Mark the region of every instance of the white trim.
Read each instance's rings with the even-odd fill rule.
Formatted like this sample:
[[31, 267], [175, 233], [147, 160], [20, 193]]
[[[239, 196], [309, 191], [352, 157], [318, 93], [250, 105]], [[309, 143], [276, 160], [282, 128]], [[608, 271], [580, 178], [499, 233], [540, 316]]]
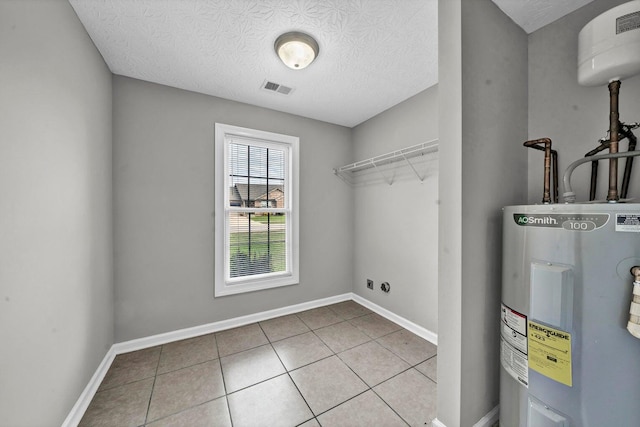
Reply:
[[351, 298], [355, 301], [393, 322], [397, 324], [437, 346], [438, 338], [437, 334], [387, 310], [372, 302], [354, 293], [353, 293]]
[[295, 313], [351, 299], [351, 295], [348, 293], [340, 295], [317, 300], [239, 317], [198, 326], [155, 335], [114, 344], [116, 350], [116, 354], [120, 354], [143, 349], [176, 341], [195, 337], [246, 325], [257, 322], [266, 320], [277, 317]]
[[[299, 137], [218, 123], [215, 123], [214, 136], [215, 165], [214, 170], [214, 282], [214, 297], [218, 297], [284, 286], [299, 284]], [[239, 211], [227, 205], [229, 186], [228, 144], [232, 142], [234, 137], [250, 143], [251, 146], [277, 147], [285, 152], [285, 187], [286, 195], [284, 208], [276, 210], [267, 210], [271, 212], [287, 212], [286, 229], [286, 271], [262, 275], [246, 276], [230, 279], [228, 252], [229, 238], [227, 223], [229, 213]], [[253, 208], [249, 211], [264, 212], [263, 208]]]
[[62, 427], [74, 427], [78, 425], [104, 378], [116, 355], [113, 345], [108, 351], [92, 377], [78, 399], [65, 420], [62, 424]]
[[[267, 320], [273, 318], [296, 313], [345, 301], [353, 300], [421, 337], [437, 345], [437, 334], [430, 331], [369, 301], [354, 293], [346, 293], [344, 294], [257, 313], [197, 326], [113, 344], [62, 425], [64, 427], [73, 427], [78, 425], [100, 385], [113, 361], [117, 355], [165, 344], [175, 341], [191, 338]], [[447, 427], [435, 419], [432, 424], [437, 427]], [[482, 427], [481, 423], [473, 427]], [[491, 414], [495, 411], [497, 415], [495, 407]]]
[[493, 409], [472, 426], [474, 427], [492, 427], [499, 419], [499, 405], [496, 405]]
[[[495, 425], [499, 420], [499, 405], [497, 405], [488, 413], [472, 426], [475, 427], [491, 427]], [[448, 427], [436, 418], [432, 420], [432, 427]]]

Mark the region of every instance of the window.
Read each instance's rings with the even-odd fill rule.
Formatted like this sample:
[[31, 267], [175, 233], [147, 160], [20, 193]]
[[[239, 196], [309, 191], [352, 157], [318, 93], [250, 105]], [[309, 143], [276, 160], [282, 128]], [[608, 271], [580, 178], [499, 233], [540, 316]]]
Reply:
[[298, 284], [298, 155], [299, 139], [295, 137], [222, 124], [215, 124], [215, 297], [293, 284]]

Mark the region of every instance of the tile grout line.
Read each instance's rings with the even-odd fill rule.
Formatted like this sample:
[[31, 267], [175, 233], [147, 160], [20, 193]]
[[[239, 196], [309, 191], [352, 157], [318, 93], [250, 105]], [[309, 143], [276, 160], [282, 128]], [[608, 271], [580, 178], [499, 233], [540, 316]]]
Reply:
[[[406, 369], [399, 373], [394, 375], [375, 385], [376, 386], [371, 386], [362, 378], [337, 354], [335, 355], [368, 387], [368, 389], [339, 404], [333, 407], [337, 407], [369, 391], [373, 392], [386, 406], [390, 409], [404, 422], [409, 426], [410, 425], [395, 409], [374, 390], [375, 387], [383, 383], [388, 381], [397, 376], [413, 368], [414, 367], [410, 366]], [[332, 408], [324, 412], [327, 412], [333, 408]], [[392, 351], [391, 353], [395, 355]]]
[[[169, 371], [156, 374], [156, 379], [158, 375], [159, 376], [168, 374], [176, 372], [182, 370], [187, 369], [207, 363], [210, 363], [217, 360], [220, 367], [221, 372], [221, 376], [223, 383], [224, 394], [220, 396], [199, 403], [195, 405], [184, 408], [178, 411], [173, 413], [167, 414], [155, 420], [151, 420], [151, 422], [155, 422], [162, 419], [168, 418], [175, 415], [179, 414], [222, 398], [227, 398], [226, 388], [224, 382], [224, 378], [222, 375], [222, 368], [220, 360], [219, 353], [217, 345], [217, 341], [215, 338], [215, 332], [214, 337], [216, 353], [217, 356], [211, 359], [209, 359], [171, 370]], [[164, 349], [165, 344], [160, 347], [162, 347], [161, 354]], [[183, 341], [183, 340], [174, 341], [174, 342]], [[227, 403], [227, 407], [229, 410], [228, 403]], [[210, 335], [206, 334], [202, 336]], [[155, 386], [155, 380], [154, 382], [154, 388]]]
[[158, 370], [162, 356], [162, 353], [164, 349], [164, 345], [160, 346], [160, 351], [158, 355], [158, 359], [155, 370], [155, 373], [153, 377], [153, 382], [147, 406], [147, 409], [144, 420], [143, 425], [146, 425], [149, 420], [148, 420], [150, 409], [151, 402], [155, 391], [155, 387], [158, 374]]
[[[400, 326], [400, 329], [381, 336], [376, 338], [371, 337], [355, 325], [350, 322], [350, 320], [366, 316], [367, 314], [344, 320], [347, 322], [370, 338], [366, 343], [360, 344], [363, 345], [373, 341], [407, 364], [409, 367], [398, 373], [373, 386], [371, 386], [362, 378], [342, 359], [338, 353], [334, 352], [334, 353], [368, 388], [368, 389], [327, 410], [323, 412], [323, 414], [365, 393], [370, 390], [390, 409], [404, 422], [408, 425], [410, 425], [387, 401], [374, 390], [374, 388], [412, 369], [414, 369], [427, 379], [435, 383], [437, 388], [437, 383], [416, 368], [420, 364], [437, 356], [437, 353], [430, 357], [415, 364], [410, 363], [394, 351], [379, 343], [378, 339], [406, 329]], [[359, 345], [342, 351], [341, 353], [358, 347]]]
[[[222, 370], [221, 360], [216, 337], [216, 333], [212, 333], [214, 338], [216, 354], [213, 359], [209, 359], [178, 368], [173, 370], [161, 373], [157, 373], [160, 363], [165, 344], [161, 345], [161, 353], [159, 359], [155, 377], [171, 373], [190, 368], [217, 360], [220, 368], [222, 383], [223, 381], [223, 386], [224, 394], [215, 398], [184, 408], [174, 413], [167, 414], [155, 420], [151, 420], [152, 423], [164, 419], [169, 418], [173, 416], [193, 409], [204, 405], [219, 399], [224, 398], [226, 402], [230, 421], [233, 427], [233, 423], [231, 417], [231, 413], [227, 397], [226, 387]], [[173, 342], [183, 341], [185, 340], [179, 340]], [[208, 333], [202, 336], [210, 335]], [[154, 388], [155, 386], [155, 379], [154, 381]]]
[[[332, 353], [331, 355], [317, 360], [291, 370], [287, 369], [276, 350], [273, 346], [273, 342], [267, 337], [269, 342], [292, 382], [305, 402], [305, 403], [318, 423], [321, 424], [317, 417], [365, 393], [369, 390], [373, 391], [370, 386], [341, 359], [338, 353], [333, 350], [321, 337], [316, 334], [316, 330], [320, 329], [341, 323], [347, 323], [355, 328], [369, 338], [368, 342], [359, 345], [365, 344], [374, 340], [350, 322], [349, 320], [356, 318], [365, 316], [372, 313], [368, 313], [348, 319], [341, 318], [339, 314], [332, 310], [330, 306], [326, 307], [342, 320], [341, 321], [321, 327], [313, 329], [297, 316], [300, 321], [307, 326], [310, 330]], [[291, 372], [329, 358], [335, 356], [350, 370], [355, 374], [357, 378], [361, 380], [367, 389], [336, 405], [318, 414], [313, 411], [306, 399], [291, 376]], [[358, 345], [355, 346], [344, 350], [345, 351], [359, 346]], [[264, 334], [264, 329], [260, 326]], [[288, 337], [284, 339], [291, 338], [292, 337]], [[301, 334], [291, 336], [297, 336]]]
[[[373, 340], [372, 338], [363, 332], [349, 321], [350, 320], [355, 318], [362, 317], [369, 314], [369, 313], [363, 315], [354, 317], [350, 319], [345, 319], [341, 318], [341, 321], [312, 330], [311, 331], [333, 354], [324, 358], [323, 358], [304, 366], [308, 366], [319, 361], [335, 356], [359, 379], [364, 383], [367, 389], [359, 393], [344, 401], [337, 404], [318, 414], [314, 414], [317, 421], [320, 425], [320, 422], [317, 418], [322, 415], [343, 404], [371, 390], [371, 387], [348, 365], [340, 358], [339, 354], [332, 349], [321, 337], [316, 334], [316, 330], [322, 329], [328, 327], [341, 323], [347, 323], [355, 328], [369, 338], [371, 339], [366, 342], [344, 350], [343, 351], [358, 347], [359, 345], [363, 345]], [[338, 317], [341, 316], [333, 310], [332, 310], [330, 306], [326, 306]], [[303, 368], [299, 367], [298, 369]]]
[[371, 390], [384, 404], [404, 422], [410, 427], [410, 423], [406, 420], [381, 396], [372, 388]]
[[[406, 369], [381, 382], [374, 387], [376, 387], [402, 374], [411, 370], [411, 369], [415, 369], [418, 373], [422, 375], [427, 379], [435, 383], [437, 388], [437, 382], [434, 381], [426, 375], [419, 371], [416, 367], [420, 364], [432, 358], [437, 356], [437, 352], [436, 354], [414, 365], [409, 365], [409, 368]], [[375, 391], [372, 386], [371, 390], [385, 403], [386, 407], [387, 406], [395, 413], [408, 425], [411, 424], [403, 418], [386, 400]], [[399, 355], [395, 355], [403, 360]]]
[[[319, 423], [314, 412], [311, 408], [309, 404], [299, 388], [298, 387], [294, 380], [291, 376], [290, 371], [285, 365], [280, 356], [273, 345], [273, 342], [269, 338], [263, 329], [261, 324], [259, 324], [261, 329], [267, 338], [272, 349], [278, 358], [285, 371], [286, 376], [287, 375], [294, 386], [305, 403], [307, 407], [312, 415], [312, 418], [304, 421], [298, 425], [304, 424], [314, 418]], [[296, 314], [296, 318], [302, 322], [307, 326]], [[293, 335], [296, 336], [303, 334]]]
[[438, 355], [437, 354], [426, 359], [414, 365], [409, 364], [408, 362], [398, 355], [385, 347], [381, 346], [409, 365], [407, 368], [378, 383], [373, 386], [371, 386], [362, 378], [337, 354], [335, 355], [362, 381], [367, 385], [368, 389], [361, 393], [331, 408], [324, 412], [327, 412], [332, 409], [341, 405], [370, 390], [390, 409], [404, 422], [408, 425], [411, 424], [406, 420], [380, 395], [373, 388], [391, 380], [404, 373], [414, 369], [420, 374], [437, 385], [437, 383], [417, 369], [416, 367], [420, 364]]
[[174, 413], [164, 415], [161, 417], [144, 424], [144, 426], [148, 426], [150, 424], [156, 423], [156, 422], [170, 418], [176, 415], [181, 414], [193, 409], [210, 403], [227, 396], [219, 396], [219, 397], [202, 402], [182, 409]]
[[231, 410], [228, 396], [226, 383], [224, 375], [224, 371], [222, 365], [221, 356], [218, 343], [218, 333], [214, 333], [216, 352], [218, 356], [218, 361], [220, 368], [220, 374], [222, 379], [222, 383], [224, 392], [224, 396], [226, 403], [229, 416], [229, 420], [232, 427], [234, 426], [232, 412]]

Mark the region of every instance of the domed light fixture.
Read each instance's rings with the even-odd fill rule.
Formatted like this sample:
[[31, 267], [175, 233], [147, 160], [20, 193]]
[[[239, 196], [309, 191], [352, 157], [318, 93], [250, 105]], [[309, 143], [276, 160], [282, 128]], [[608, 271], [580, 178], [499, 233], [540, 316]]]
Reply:
[[274, 47], [277, 54], [286, 66], [292, 69], [299, 70], [305, 68], [313, 62], [319, 53], [319, 48], [318, 44], [313, 37], [301, 32], [288, 32], [278, 37], [275, 42]]

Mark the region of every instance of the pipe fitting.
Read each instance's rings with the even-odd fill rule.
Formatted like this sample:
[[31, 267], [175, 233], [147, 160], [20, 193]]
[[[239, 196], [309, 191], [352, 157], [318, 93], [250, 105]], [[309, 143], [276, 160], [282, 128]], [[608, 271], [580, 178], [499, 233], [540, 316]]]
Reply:
[[551, 182], [552, 164], [553, 166], [554, 193], [553, 202], [558, 203], [558, 187], [557, 152], [552, 149], [552, 142], [550, 138], [541, 138], [539, 139], [526, 141], [523, 145], [526, 147], [544, 151], [544, 186], [542, 203], [547, 204], [552, 203], [551, 194]]

